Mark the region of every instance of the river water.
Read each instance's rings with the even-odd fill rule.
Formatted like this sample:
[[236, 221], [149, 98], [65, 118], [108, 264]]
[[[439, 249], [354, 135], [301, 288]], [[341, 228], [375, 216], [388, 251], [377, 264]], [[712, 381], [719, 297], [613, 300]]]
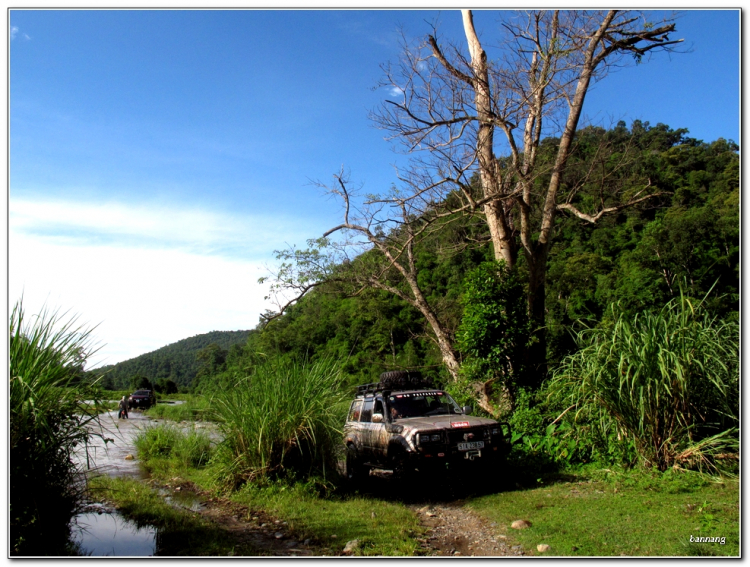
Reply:
[[[110, 509], [99, 503], [93, 503], [85, 511], [74, 518], [74, 540], [84, 554], [91, 556], [134, 557], [153, 556], [157, 550], [157, 530], [151, 526], [139, 527], [122, 517], [116, 510]], [[88, 462], [84, 450], [75, 456], [82, 468], [116, 477], [146, 478], [147, 474], [139, 466], [134, 447], [134, 439], [143, 429], [153, 425], [155, 421], [147, 417], [138, 411], [131, 411], [128, 419], [117, 419], [117, 410], [100, 415], [100, 427], [96, 427], [89, 446]], [[168, 503], [196, 511], [200, 505], [197, 501], [183, 502], [176, 499], [165, 491], [163, 495]]]

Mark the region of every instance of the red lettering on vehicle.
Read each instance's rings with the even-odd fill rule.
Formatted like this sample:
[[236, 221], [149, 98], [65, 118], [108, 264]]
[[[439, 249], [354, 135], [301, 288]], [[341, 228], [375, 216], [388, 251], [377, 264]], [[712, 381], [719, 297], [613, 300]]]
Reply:
[[451, 426], [455, 428], [462, 427], [469, 427], [469, 422], [464, 421], [462, 422], [451, 422]]

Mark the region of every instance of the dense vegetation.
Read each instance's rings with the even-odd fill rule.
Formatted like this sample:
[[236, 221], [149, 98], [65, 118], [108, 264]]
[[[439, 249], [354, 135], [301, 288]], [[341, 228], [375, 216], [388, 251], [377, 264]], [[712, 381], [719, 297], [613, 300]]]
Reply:
[[[86, 459], [85, 446], [91, 434], [88, 426], [96, 420], [94, 406], [84, 402], [92, 399], [92, 391], [78, 379], [82, 366], [93, 351], [89, 330], [78, 325], [75, 318], [66, 319], [60, 313], [44, 311], [31, 319], [25, 316], [22, 301], [14, 306], [10, 318], [9, 354], [10, 394], [9, 406], [10, 414], [9, 449], [10, 555], [60, 555], [70, 551], [68, 522], [83, 504], [85, 485], [82, 474]], [[74, 457], [77, 449], [79, 460]]]
[[146, 378], [151, 384], [164, 383], [171, 379], [178, 387], [189, 388], [201, 368], [201, 362], [197, 357], [200, 351], [212, 345], [218, 348], [227, 350], [246, 341], [251, 331], [213, 331], [181, 340], [153, 351], [113, 365], [103, 366], [89, 372], [95, 377], [101, 376], [100, 383], [102, 387], [111, 390], [129, 389], [137, 386], [133, 379], [140, 377]]

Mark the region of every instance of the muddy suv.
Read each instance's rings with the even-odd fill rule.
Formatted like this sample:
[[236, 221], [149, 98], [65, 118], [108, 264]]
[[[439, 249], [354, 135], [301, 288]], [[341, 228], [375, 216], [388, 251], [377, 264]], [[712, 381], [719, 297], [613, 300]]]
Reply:
[[424, 382], [418, 374], [410, 372], [387, 372], [380, 375], [380, 382], [359, 386], [355, 398], [350, 407], [344, 430], [344, 445], [346, 453], [346, 476], [353, 481], [367, 476], [372, 468], [393, 470], [396, 475], [404, 477], [413, 473], [428, 474], [451, 468], [465, 467], [469, 470], [488, 470], [498, 463], [510, 450], [510, 426], [490, 419], [470, 416], [471, 406], [459, 407], [449, 394]]

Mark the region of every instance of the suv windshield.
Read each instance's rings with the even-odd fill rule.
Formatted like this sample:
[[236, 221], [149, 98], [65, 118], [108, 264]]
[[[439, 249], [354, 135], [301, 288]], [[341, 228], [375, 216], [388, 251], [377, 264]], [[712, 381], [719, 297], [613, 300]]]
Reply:
[[133, 395], [144, 396], [149, 396], [150, 392], [149, 390], [138, 390], [140, 391], [136, 391]]
[[462, 410], [457, 404], [447, 393], [439, 391], [421, 391], [417, 392], [395, 393], [388, 397], [388, 403], [391, 419], [416, 417], [451, 414], [462, 414]]

